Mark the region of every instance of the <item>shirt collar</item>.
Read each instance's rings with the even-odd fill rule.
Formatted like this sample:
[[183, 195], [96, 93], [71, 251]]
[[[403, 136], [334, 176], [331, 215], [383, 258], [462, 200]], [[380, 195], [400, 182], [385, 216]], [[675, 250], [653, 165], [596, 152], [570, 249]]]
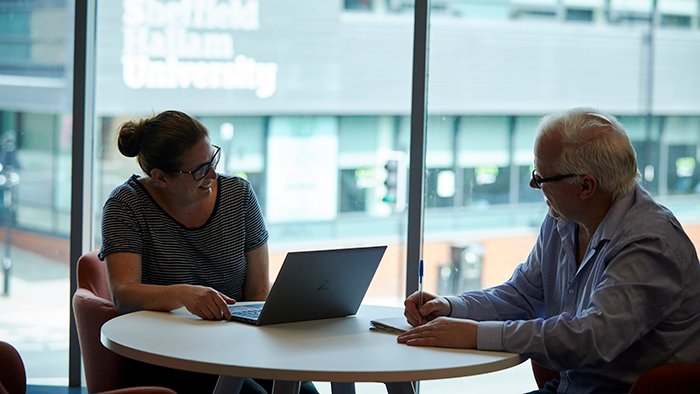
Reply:
[[[590, 244], [595, 249], [601, 241], [607, 241], [611, 240], [622, 220], [633, 204], [636, 198], [638, 188], [641, 188], [637, 185], [628, 192], [614, 202], [601, 223], [599, 225], [591, 240]], [[573, 237], [576, 227], [576, 223], [566, 220], [560, 218], [556, 218], [556, 223], [557, 229], [562, 238], [569, 237]]]
[[598, 227], [592, 240], [596, 240], [596, 244], [603, 240], [611, 240], [617, 230], [619, 225], [623, 222], [624, 217], [630, 209], [635, 201], [639, 185], [635, 185], [631, 190], [614, 202], [603, 220]]

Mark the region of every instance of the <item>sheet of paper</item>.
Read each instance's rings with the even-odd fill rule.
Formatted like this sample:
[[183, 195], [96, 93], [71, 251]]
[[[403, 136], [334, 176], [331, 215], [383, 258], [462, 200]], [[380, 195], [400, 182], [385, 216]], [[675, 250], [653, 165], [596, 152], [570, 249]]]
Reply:
[[398, 317], [393, 317], [376, 319], [371, 321], [370, 324], [371, 324], [370, 329], [374, 331], [378, 331], [396, 334], [400, 334], [413, 328], [406, 320], [406, 318], [402, 316]]

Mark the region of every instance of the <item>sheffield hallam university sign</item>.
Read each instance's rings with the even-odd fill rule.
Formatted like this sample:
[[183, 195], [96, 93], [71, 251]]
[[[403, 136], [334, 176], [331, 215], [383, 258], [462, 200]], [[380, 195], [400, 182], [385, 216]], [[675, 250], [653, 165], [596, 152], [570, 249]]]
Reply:
[[274, 63], [263, 63], [234, 51], [233, 31], [259, 31], [259, 0], [176, 0], [172, 1], [154, 0], [124, 0], [123, 23], [123, 51], [121, 61], [123, 69], [123, 80], [126, 86], [132, 89], [242, 89], [253, 90], [259, 98], [269, 98], [275, 93], [278, 65]]

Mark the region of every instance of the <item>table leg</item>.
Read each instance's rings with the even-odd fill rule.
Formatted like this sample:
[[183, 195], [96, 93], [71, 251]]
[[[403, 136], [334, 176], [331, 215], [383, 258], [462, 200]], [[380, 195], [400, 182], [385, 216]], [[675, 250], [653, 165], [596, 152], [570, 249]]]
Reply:
[[236, 377], [220, 375], [217, 381], [217, 383], [214, 389], [214, 394], [237, 394], [240, 392], [244, 379], [239, 377]]
[[300, 390], [301, 382], [299, 381], [285, 381], [275, 380], [273, 383], [273, 387], [272, 394], [298, 394]]
[[355, 384], [353, 383], [337, 382], [331, 382], [331, 390], [332, 394], [356, 394], [355, 388]]
[[416, 392], [414, 385], [414, 382], [385, 382], [388, 394], [415, 394]]

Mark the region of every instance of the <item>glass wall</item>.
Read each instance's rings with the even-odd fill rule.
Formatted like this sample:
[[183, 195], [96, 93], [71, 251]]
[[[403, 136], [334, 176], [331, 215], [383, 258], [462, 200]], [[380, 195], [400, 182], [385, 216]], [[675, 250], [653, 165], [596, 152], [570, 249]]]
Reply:
[[[537, 119], [551, 112], [581, 106], [593, 107], [620, 117], [636, 149], [643, 186], [677, 215], [692, 238], [699, 228], [698, 161], [697, 139], [700, 134], [698, 94], [688, 90], [698, 88], [698, 79], [689, 72], [700, 65], [697, 35], [698, 1], [525, 1], [474, 1], [432, 2], [429, 60], [429, 87], [426, 173], [425, 260], [424, 290], [446, 295], [498, 285], [509, 279], [515, 267], [527, 258], [546, 212], [542, 193], [529, 187], [534, 158], [533, 151]], [[503, 393], [528, 391], [529, 364], [500, 372], [499, 388]], [[448, 382], [421, 382], [422, 392], [436, 392]], [[487, 377], [455, 379], [453, 384], [471, 385]], [[391, 6], [387, 12], [402, 13]], [[656, 15], [651, 5], [658, 4]]]
[[[271, 278], [275, 276], [287, 251], [381, 244], [390, 246], [364, 302], [400, 306], [406, 291], [406, 245], [414, 2], [381, 0], [327, 2], [268, 0], [219, 0], [194, 11], [187, 0], [120, 0], [98, 3], [95, 106], [94, 217], [98, 246], [101, 209], [110, 192], [133, 174], [143, 175], [133, 159], [124, 158], [115, 147], [117, 127], [125, 121], [169, 109], [180, 109], [200, 119], [224, 154], [218, 172], [244, 177], [254, 186], [270, 232]], [[527, 186], [533, 163], [534, 132], [538, 119], [549, 112], [575, 106], [592, 106], [617, 115], [624, 124], [638, 153], [642, 184], [678, 215], [691, 236], [700, 218], [697, 197], [700, 174], [696, 169], [700, 132], [700, 91], [696, 74], [700, 53], [697, 0], [657, 1], [656, 15], [650, 1], [556, 0], [433, 0], [431, 11], [425, 188], [424, 289], [444, 295], [499, 284], [528, 254], [546, 211], [541, 193]], [[16, 344], [25, 361], [30, 384], [67, 383], [70, 186], [73, 5], [72, 1], [17, 0], [0, 2], [0, 175], [2, 189], [3, 289], [8, 291], [0, 298], [0, 339]], [[421, 384], [422, 393], [451, 392], [462, 386], [493, 392], [494, 381], [506, 392], [521, 392], [534, 385], [528, 365], [489, 375]], [[358, 392], [383, 392], [382, 385], [358, 385]], [[40, 305], [48, 318], [36, 321], [36, 305]]]
[[[377, 303], [399, 305], [404, 295], [402, 268], [402, 235], [405, 231], [405, 197], [406, 181], [408, 138], [406, 125], [410, 102], [410, 67], [412, 46], [412, 17], [392, 18], [384, 21], [344, 12], [334, 3], [267, 1], [222, 1], [195, 13], [187, 1], [143, 2], [126, 0], [99, 5], [98, 11], [96, 113], [100, 145], [95, 162], [97, 188], [95, 220], [99, 230], [101, 208], [112, 189], [134, 174], [143, 175], [133, 159], [124, 158], [116, 148], [116, 131], [121, 123], [169, 109], [181, 110], [199, 119], [210, 131], [212, 143], [222, 147], [223, 157], [219, 172], [249, 179], [257, 195], [270, 233], [271, 277], [275, 276], [287, 252], [292, 250], [390, 244], [368, 298]], [[385, 184], [388, 162], [398, 162], [398, 192]], [[382, 55], [392, 59], [381, 69], [368, 60]]]
[[[699, 175], [696, 169], [700, 129], [696, 87], [697, 79], [690, 73], [698, 64], [699, 42], [695, 40], [698, 16], [698, 1], [658, 1], [656, 13], [648, 1], [520, 1], [506, 2], [455, 1], [433, 2], [431, 24], [426, 193], [426, 239], [433, 233], [448, 243], [432, 260], [435, 280], [428, 285], [453, 293], [469, 290], [460, 285], [460, 251], [481, 250], [479, 279], [471, 284], [475, 288], [499, 283], [508, 278], [513, 266], [526, 257], [531, 245], [523, 249], [517, 261], [498, 261], [484, 245], [498, 239], [508, 244], [510, 238], [528, 234], [534, 236], [545, 213], [542, 193], [529, 187], [533, 161], [534, 132], [540, 117], [552, 112], [578, 106], [594, 107], [617, 116], [625, 126], [637, 152], [642, 185], [677, 214], [689, 226], [695, 226]], [[390, 7], [386, 12], [402, 12]], [[504, 247], [498, 242], [493, 249]], [[507, 269], [496, 268], [507, 263]]]
[[[286, 254], [291, 251], [372, 245], [389, 245], [364, 302], [400, 306], [405, 295], [404, 275], [406, 218], [405, 207], [408, 137], [407, 126], [411, 97], [412, 16], [376, 20], [370, 16], [347, 13], [335, 2], [298, 1], [219, 1], [194, 12], [187, 1], [149, 2], [126, 0], [99, 4], [97, 21], [96, 136], [100, 143], [96, 157], [95, 229], [100, 229], [101, 208], [111, 191], [134, 174], [144, 176], [134, 159], [124, 158], [116, 148], [116, 131], [123, 122], [173, 108], [197, 117], [209, 130], [212, 143], [221, 146], [223, 155], [217, 172], [247, 178], [256, 192], [270, 235], [270, 277], [274, 279]], [[382, 68], [370, 59], [389, 58]], [[320, 389], [330, 391], [330, 384], [319, 384]], [[397, 168], [387, 168], [388, 163], [397, 163]], [[387, 181], [390, 171], [396, 179]]]
[[33, 384], [67, 384], [69, 336], [69, 251], [68, 243], [70, 209], [71, 157], [72, 15], [72, 6], [67, 1], [5, 1], [0, 3], [0, 238], [2, 245], [2, 261], [0, 289], [0, 340], [10, 343], [18, 349], [26, 365], [28, 381]]

